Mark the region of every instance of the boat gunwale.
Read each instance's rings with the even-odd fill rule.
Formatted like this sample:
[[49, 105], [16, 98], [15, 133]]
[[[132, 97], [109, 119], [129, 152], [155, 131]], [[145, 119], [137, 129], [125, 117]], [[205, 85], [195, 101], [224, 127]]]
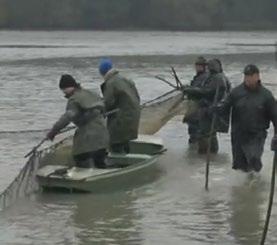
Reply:
[[68, 178], [64, 178], [61, 176], [54, 176], [56, 175], [49, 176], [45, 176], [37, 174], [37, 177], [45, 180], [54, 179], [59, 181], [70, 182], [87, 182], [105, 178], [108, 178], [109, 174], [111, 176], [116, 176], [127, 173], [135, 171], [143, 168], [149, 165], [153, 164], [158, 160], [158, 156], [151, 156], [151, 157], [142, 161], [125, 167], [119, 168], [117, 168], [113, 171], [100, 174], [95, 176], [83, 178], [83, 179], [76, 180]]

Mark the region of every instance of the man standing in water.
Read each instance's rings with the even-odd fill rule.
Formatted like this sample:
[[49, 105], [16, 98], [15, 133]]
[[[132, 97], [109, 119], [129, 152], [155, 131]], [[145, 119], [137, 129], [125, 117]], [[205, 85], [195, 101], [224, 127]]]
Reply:
[[220, 122], [223, 120], [217, 120], [213, 132], [210, 136], [213, 115], [210, 114], [210, 106], [222, 100], [226, 95], [230, 89], [230, 85], [228, 80], [222, 71], [222, 67], [221, 62], [217, 59], [213, 59], [208, 61], [209, 76], [204, 82], [202, 87], [193, 87], [191, 86], [183, 88], [183, 92], [189, 96], [193, 96], [199, 100], [199, 129], [198, 150], [199, 154], [206, 154], [208, 149], [208, 145], [209, 137], [211, 137], [211, 145], [210, 149], [212, 153], [218, 153], [218, 142], [216, 133], [228, 130], [228, 121], [226, 126], [222, 127]]
[[[195, 62], [195, 68], [196, 74], [193, 78], [190, 85], [192, 87], [196, 87], [201, 88], [208, 77], [209, 73], [207, 71], [207, 62], [205, 58], [201, 56], [200, 55]], [[188, 125], [188, 129], [189, 139], [188, 143], [191, 144], [197, 143], [199, 136], [199, 132], [198, 134], [199, 128], [199, 110], [196, 110], [196, 111], [189, 115], [184, 117], [183, 119], [183, 123], [187, 123]], [[197, 104], [198, 104], [199, 100], [193, 96], [188, 96], [188, 99], [193, 101]]]
[[96, 167], [99, 168], [105, 168], [106, 149], [108, 146], [108, 132], [105, 126], [104, 116], [103, 118], [104, 105], [100, 96], [93, 92], [83, 89], [75, 80], [71, 75], [66, 74], [61, 77], [59, 85], [60, 88], [63, 92], [68, 100], [67, 104], [66, 111], [54, 125], [51, 130], [47, 135], [47, 139], [53, 140], [60, 130], [67, 126], [72, 121], [77, 127], [73, 140], [73, 148], [72, 153], [77, 167], [84, 168]]
[[257, 66], [249, 64], [244, 68], [244, 82], [232, 90], [232, 91], [222, 103], [214, 109], [220, 113], [232, 110], [232, 128], [231, 137], [233, 160], [233, 169], [239, 169], [245, 172], [253, 171], [258, 172], [261, 170], [262, 166], [261, 157], [262, 157], [264, 145], [270, 123], [270, 121], [273, 123], [275, 131], [275, 135], [272, 141], [272, 146], [276, 148], [277, 144], [277, 139], [276, 135], [277, 131], [277, 108], [275, 99], [270, 91], [263, 86], [260, 79], [259, 70]]
[[106, 110], [110, 110], [119, 109], [117, 113], [108, 116], [107, 125], [110, 137], [110, 148], [112, 152], [119, 153], [129, 153], [130, 150], [129, 141], [137, 138], [138, 134], [139, 123], [140, 115], [140, 98], [134, 82], [120, 75], [118, 71], [113, 68], [112, 62], [108, 59], [104, 59], [100, 61], [99, 70], [104, 79], [104, 82], [101, 86], [102, 93], [103, 93]]

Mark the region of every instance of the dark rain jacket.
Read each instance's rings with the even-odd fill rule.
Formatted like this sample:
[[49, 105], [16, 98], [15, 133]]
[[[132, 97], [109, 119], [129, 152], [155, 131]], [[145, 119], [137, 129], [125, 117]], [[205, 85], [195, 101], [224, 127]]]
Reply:
[[255, 133], [264, 132], [269, 128], [270, 122], [273, 122], [276, 135], [277, 123], [277, 111], [276, 102], [274, 97], [270, 91], [260, 84], [256, 90], [251, 90], [246, 87], [244, 83], [241, 84], [232, 90], [232, 91], [219, 107], [220, 112], [224, 112], [228, 111], [232, 108], [232, 133], [255, 134]]
[[203, 86], [203, 84], [206, 80], [208, 78], [209, 74], [208, 72], [199, 72], [201, 73], [197, 73], [193, 78], [190, 85], [194, 87], [199, 87]]
[[[230, 84], [224, 73], [220, 72], [215, 73], [210, 73], [209, 77], [206, 79], [201, 88], [196, 88], [192, 87], [184, 91], [188, 93], [188, 95], [193, 96], [199, 100], [198, 105], [199, 103], [200, 113], [199, 119], [200, 121], [200, 130], [204, 135], [210, 131], [212, 118], [213, 115], [210, 113], [209, 109], [211, 106], [216, 104], [225, 98], [229, 92], [230, 88]], [[223, 114], [217, 117], [215, 125], [215, 130], [218, 132], [227, 132], [229, 127], [229, 113]]]
[[140, 118], [140, 98], [137, 90], [133, 81], [127, 79], [119, 74], [119, 72], [115, 70], [111, 70], [106, 74], [104, 83], [101, 86], [101, 88], [104, 98], [106, 109], [108, 111], [115, 109], [119, 109], [120, 110], [116, 113], [108, 116], [107, 125], [109, 131], [110, 139], [111, 144], [123, 143], [133, 139], [136, 139], [138, 135], [139, 122]]
[[101, 149], [105, 149], [108, 147], [109, 139], [108, 132], [105, 126], [105, 121], [103, 116], [104, 106], [100, 96], [93, 92], [81, 88], [75, 90], [73, 94], [68, 98], [68, 102], [66, 108], [66, 112], [61, 117], [54, 125], [52, 129], [55, 132], [59, 132], [63, 128], [67, 126], [72, 121], [77, 127], [74, 135], [73, 142], [73, 155], [77, 155], [89, 152], [93, 152]]
[[[208, 78], [209, 74], [208, 72], [200, 72], [202, 73], [197, 73], [193, 78], [190, 85], [192, 87], [201, 88], [206, 80]], [[198, 123], [199, 117], [199, 110], [194, 110], [190, 113], [186, 113], [186, 114], [183, 119], [183, 122], [189, 123], [190, 124], [195, 125]], [[189, 95], [188, 94], [189, 103], [193, 105], [193, 107], [198, 107], [198, 104], [199, 100], [197, 96]]]

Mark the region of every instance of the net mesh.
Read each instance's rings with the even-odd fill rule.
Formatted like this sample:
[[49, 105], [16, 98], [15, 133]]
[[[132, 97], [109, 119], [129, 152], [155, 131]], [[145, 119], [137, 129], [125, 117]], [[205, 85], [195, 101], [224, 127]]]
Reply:
[[48, 162], [47, 161], [51, 162], [51, 158], [53, 158], [57, 152], [58, 148], [65, 147], [69, 148], [67, 147], [71, 144], [68, 142], [72, 141], [72, 137], [70, 136], [51, 146], [40, 151], [35, 152], [31, 155], [26, 163], [15, 178], [10, 184], [0, 195], [0, 210], [4, 210], [6, 208], [10, 206], [14, 203], [20, 198], [25, 198], [38, 191], [39, 187], [36, 178], [37, 170]]

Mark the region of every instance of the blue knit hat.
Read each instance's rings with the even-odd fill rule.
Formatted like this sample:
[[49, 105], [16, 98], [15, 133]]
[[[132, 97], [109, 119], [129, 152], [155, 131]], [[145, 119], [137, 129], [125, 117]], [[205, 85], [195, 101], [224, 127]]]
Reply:
[[111, 60], [106, 58], [107, 59], [102, 59], [100, 62], [99, 67], [99, 71], [102, 76], [104, 76], [108, 71], [112, 69], [113, 65]]

